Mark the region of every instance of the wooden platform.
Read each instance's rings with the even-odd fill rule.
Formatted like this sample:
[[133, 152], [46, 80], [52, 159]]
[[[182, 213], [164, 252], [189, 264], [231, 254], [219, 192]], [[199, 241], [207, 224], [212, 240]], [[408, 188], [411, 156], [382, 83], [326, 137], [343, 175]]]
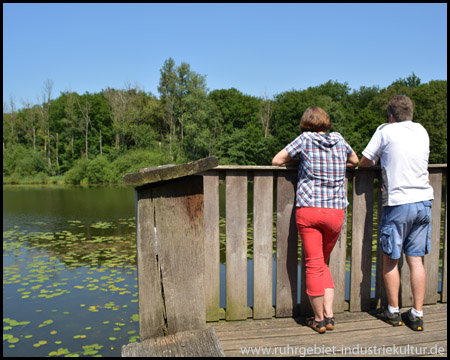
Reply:
[[207, 324], [214, 327], [223, 347], [226, 356], [347, 356], [447, 356], [447, 304], [437, 304], [424, 307], [424, 332], [415, 332], [405, 326], [393, 327], [374, 317], [374, 311], [357, 313], [346, 313], [336, 314], [336, 327], [334, 331], [329, 331], [325, 334], [318, 334], [305, 325], [304, 318], [275, 318], [266, 320], [226, 321]]

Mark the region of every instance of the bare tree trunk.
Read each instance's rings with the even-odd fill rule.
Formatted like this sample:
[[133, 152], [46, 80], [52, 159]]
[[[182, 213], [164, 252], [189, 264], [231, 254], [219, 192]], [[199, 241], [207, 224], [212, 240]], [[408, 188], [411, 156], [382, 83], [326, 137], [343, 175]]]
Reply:
[[36, 130], [34, 125], [33, 128], [33, 150], [36, 151]]
[[52, 169], [51, 158], [51, 149], [50, 138], [49, 127], [47, 131], [48, 143], [47, 153], [48, 155], [48, 166], [50, 173]]
[[89, 115], [90, 105], [89, 105], [87, 97], [86, 97], [84, 106], [81, 106], [81, 105], [77, 98], [77, 101], [78, 105], [81, 113], [82, 113], [84, 119], [85, 127], [85, 151], [86, 159], [88, 159], [88, 130], [90, 119], [89, 120]]
[[56, 159], [57, 171], [57, 175], [59, 175], [59, 155], [58, 151], [59, 139], [58, 133], [56, 133]]
[[72, 159], [74, 155], [74, 136], [72, 132], [71, 137], [71, 145]]
[[99, 139], [100, 143], [100, 155], [102, 158], [102, 141], [101, 128], [100, 131]]
[[266, 94], [263, 99], [262, 106], [260, 113], [260, 119], [263, 126], [264, 134], [265, 139], [269, 134], [269, 130], [270, 120], [272, 113], [272, 102], [268, 97]]
[[88, 160], [88, 120], [86, 121], [85, 138], [85, 145], [86, 157]]

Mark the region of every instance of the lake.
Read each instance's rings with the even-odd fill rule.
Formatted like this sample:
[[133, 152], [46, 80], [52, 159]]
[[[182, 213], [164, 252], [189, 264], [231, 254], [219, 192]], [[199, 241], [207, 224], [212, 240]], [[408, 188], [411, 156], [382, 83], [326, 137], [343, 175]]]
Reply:
[[94, 187], [88, 188], [56, 186], [35, 186], [25, 187], [3, 186], [3, 356], [55, 356], [59, 355], [82, 356], [98, 355], [105, 356], [120, 356], [122, 345], [139, 340], [137, 277], [135, 253], [134, 189], [122, 187]]

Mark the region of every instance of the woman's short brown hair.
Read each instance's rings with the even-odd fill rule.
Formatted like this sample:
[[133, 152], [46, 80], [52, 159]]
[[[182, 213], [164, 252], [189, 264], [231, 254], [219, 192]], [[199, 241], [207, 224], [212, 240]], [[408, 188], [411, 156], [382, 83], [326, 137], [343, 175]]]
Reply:
[[323, 109], [317, 106], [310, 106], [304, 112], [300, 122], [300, 128], [302, 132], [307, 131], [316, 132], [329, 130], [332, 126], [328, 115]]
[[413, 120], [413, 114], [414, 108], [413, 104], [411, 100], [408, 96], [402, 95], [397, 95], [392, 98], [389, 102], [387, 107], [387, 111], [388, 117], [391, 113], [393, 115], [396, 122], [401, 122], [407, 120]]

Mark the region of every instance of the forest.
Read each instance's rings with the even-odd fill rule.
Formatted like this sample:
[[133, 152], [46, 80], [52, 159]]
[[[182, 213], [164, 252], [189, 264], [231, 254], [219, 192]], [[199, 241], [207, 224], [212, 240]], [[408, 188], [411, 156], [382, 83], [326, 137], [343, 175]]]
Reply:
[[270, 165], [274, 155], [287, 144], [300, 134], [299, 122], [305, 109], [312, 105], [320, 106], [327, 112], [332, 123], [332, 130], [341, 133], [359, 156], [378, 126], [387, 121], [386, 105], [394, 95], [405, 94], [411, 98], [415, 107], [413, 120], [423, 125], [430, 135], [430, 164], [447, 163], [447, 80], [433, 80], [425, 84], [413, 73], [405, 79], [395, 79], [388, 87], [366, 86], [351, 90], [347, 84], [331, 80], [323, 84], [302, 90], [291, 89], [268, 98], [247, 95], [234, 88], [209, 91], [205, 76], [193, 71], [188, 63], [177, 64], [170, 58], [163, 63], [157, 90], [160, 97], [127, 83], [123, 89], [107, 88], [98, 93], [62, 92], [57, 98], [52, 96], [53, 80], [47, 80], [43, 87], [39, 105], [25, 103], [19, 110], [13, 99], [3, 104], [3, 184], [30, 182], [46, 183], [53, 177], [70, 184], [121, 184], [124, 173], [137, 172], [140, 168], [168, 164], [176, 164], [195, 160], [212, 155], [218, 157], [220, 164], [253, 165]]

